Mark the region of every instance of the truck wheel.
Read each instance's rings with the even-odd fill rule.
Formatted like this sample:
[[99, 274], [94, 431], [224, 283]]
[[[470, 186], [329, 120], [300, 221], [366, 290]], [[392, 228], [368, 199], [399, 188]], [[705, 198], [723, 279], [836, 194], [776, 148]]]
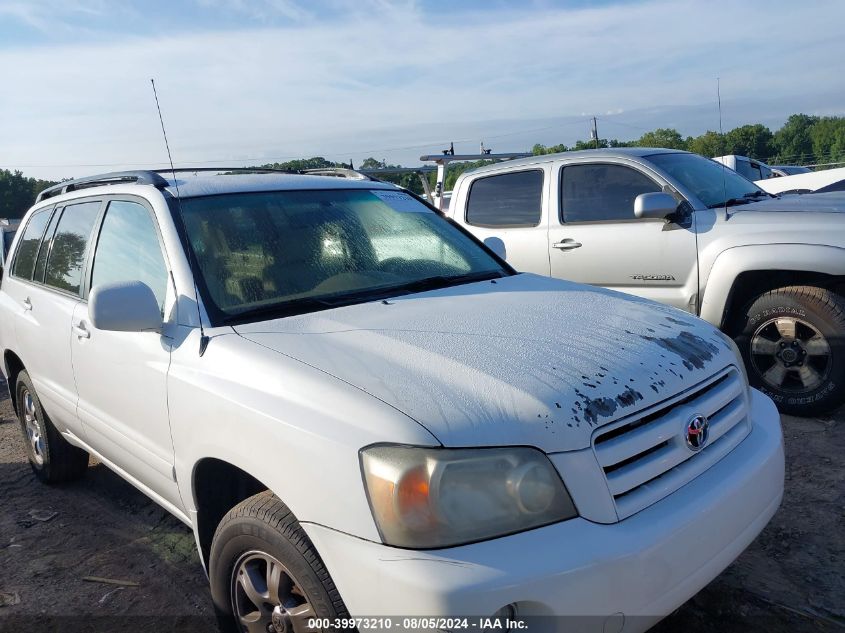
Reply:
[[70, 444], [60, 435], [44, 411], [37, 396], [28, 373], [24, 370], [19, 373], [16, 385], [18, 415], [25, 442], [30, 465], [37, 478], [42, 482], [50, 484], [75, 480], [81, 477], [87, 470], [89, 456], [87, 452]]
[[222, 630], [244, 632], [275, 632], [298, 633], [308, 629], [309, 618], [343, 618], [349, 616], [345, 606], [317, 551], [289, 509], [268, 490], [247, 499], [231, 510], [218, 526], [213, 539], [209, 559], [209, 575], [212, 597]]
[[801, 416], [813, 416], [830, 411], [845, 402], [845, 298], [824, 289], [805, 286], [793, 286], [773, 290], [752, 301], [742, 315], [743, 321], [737, 343], [745, 359], [751, 384], [771, 397], [781, 412]]

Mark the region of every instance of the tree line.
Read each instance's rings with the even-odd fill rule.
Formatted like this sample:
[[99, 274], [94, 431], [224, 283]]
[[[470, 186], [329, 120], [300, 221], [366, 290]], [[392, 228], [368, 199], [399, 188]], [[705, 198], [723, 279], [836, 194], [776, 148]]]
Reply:
[[[708, 131], [696, 137], [682, 135], [677, 129], [661, 128], [646, 132], [638, 139], [626, 141], [603, 138], [577, 141], [572, 147], [562, 144], [548, 146], [540, 144], [533, 145], [532, 152], [537, 155], [603, 147], [642, 146], [686, 150], [709, 157], [734, 154], [752, 157], [770, 164], [817, 165], [823, 169], [827, 164], [845, 162], [845, 117], [792, 114], [782, 127], [773, 132], [767, 126], [760, 124], [748, 124], [734, 128], [727, 132]], [[19, 171], [0, 170], [0, 217], [19, 218], [33, 202], [38, 193], [55, 182], [26, 177]], [[260, 167], [295, 171], [336, 167], [350, 167], [350, 164], [329, 161], [321, 156], [265, 164]], [[424, 190], [417, 174], [384, 174], [381, 179], [395, 183], [419, 194]], [[451, 190], [459, 175], [466, 171], [492, 162], [481, 160], [467, 163], [454, 163], [448, 168], [444, 190]], [[357, 168], [364, 169], [401, 167], [369, 156]], [[429, 178], [433, 186], [434, 174]]]

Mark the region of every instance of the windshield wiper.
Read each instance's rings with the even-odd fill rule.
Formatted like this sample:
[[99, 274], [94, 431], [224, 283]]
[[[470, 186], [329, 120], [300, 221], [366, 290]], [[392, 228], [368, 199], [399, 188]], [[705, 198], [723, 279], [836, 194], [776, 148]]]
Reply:
[[502, 272], [498, 271], [486, 271], [480, 272], [449, 276], [443, 275], [428, 277], [392, 287], [388, 290], [393, 294], [399, 293], [404, 294], [461, 285], [463, 284], [500, 278], [504, 276]]
[[246, 321], [253, 320], [257, 317], [264, 317], [277, 318], [338, 307], [359, 301], [361, 299], [350, 294], [345, 296], [335, 298], [329, 297], [321, 298], [307, 297], [290, 300], [250, 309], [228, 315], [223, 319], [223, 323], [228, 325], [240, 323]]
[[709, 208], [728, 207], [750, 203], [752, 201], [749, 199], [744, 197], [742, 198], [730, 198], [724, 201], [717, 203], [712, 204], [707, 207]]
[[350, 305], [399, 295], [504, 277], [501, 271], [486, 271], [481, 273], [471, 273], [463, 275], [430, 277], [395, 286], [371, 288], [349, 293], [319, 297], [305, 297], [254, 308], [226, 316], [223, 320], [224, 324], [230, 325], [252, 320], [258, 317], [278, 318]]
[[762, 190], [757, 190], [757, 191], [745, 193], [741, 198], [730, 198], [722, 202], [709, 205], [708, 208], [728, 207], [745, 204], [762, 199], [776, 197]]

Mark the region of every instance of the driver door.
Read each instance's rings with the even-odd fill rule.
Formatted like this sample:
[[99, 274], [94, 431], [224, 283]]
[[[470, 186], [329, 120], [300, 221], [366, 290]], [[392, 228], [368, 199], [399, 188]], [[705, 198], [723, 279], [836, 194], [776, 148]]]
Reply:
[[[94, 328], [88, 315], [87, 301], [77, 305], [72, 318], [71, 352], [78, 395], [77, 412], [92, 448], [143, 486], [179, 509], [182, 505], [174, 474], [174, 454], [170, 431], [167, 398], [167, 375], [170, 363], [171, 341], [166, 322], [161, 332], [129, 332], [107, 331]], [[163, 310], [175, 300], [169, 281], [169, 274], [152, 209], [138, 201], [112, 199], [108, 203], [96, 240], [96, 248], [89, 269], [89, 291], [101, 284], [125, 281], [141, 281], [152, 289]]]
[[651, 299], [695, 313], [695, 303], [698, 293], [696, 242], [692, 217], [683, 223], [668, 222], [661, 219], [637, 219], [634, 215], [634, 201], [639, 194], [662, 191], [664, 186], [651, 175], [633, 165], [609, 162], [562, 164], [557, 170], [558, 210], [550, 216], [549, 241], [549, 256], [552, 276], [609, 288]]

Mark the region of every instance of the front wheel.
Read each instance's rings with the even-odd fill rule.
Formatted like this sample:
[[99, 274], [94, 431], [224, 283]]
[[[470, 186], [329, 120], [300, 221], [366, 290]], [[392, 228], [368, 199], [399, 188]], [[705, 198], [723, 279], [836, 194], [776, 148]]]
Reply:
[[214, 536], [209, 558], [209, 576], [213, 601], [223, 630], [251, 633], [301, 633], [315, 631], [308, 624], [315, 618], [324, 619], [347, 618], [348, 613], [335, 586], [314, 546], [289, 509], [276, 497], [267, 491], [248, 498], [232, 510], [221, 522]]
[[830, 411], [845, 402], [845, 298], [824, 289], [804, 286], [794, 286], [777, 289], [762, 295], [750, 303], [743, 313], [743, 322], [737, 342], [745, 360], [751, 384], [771, 397], [781, 412], [801, 416], [813, 416]]

